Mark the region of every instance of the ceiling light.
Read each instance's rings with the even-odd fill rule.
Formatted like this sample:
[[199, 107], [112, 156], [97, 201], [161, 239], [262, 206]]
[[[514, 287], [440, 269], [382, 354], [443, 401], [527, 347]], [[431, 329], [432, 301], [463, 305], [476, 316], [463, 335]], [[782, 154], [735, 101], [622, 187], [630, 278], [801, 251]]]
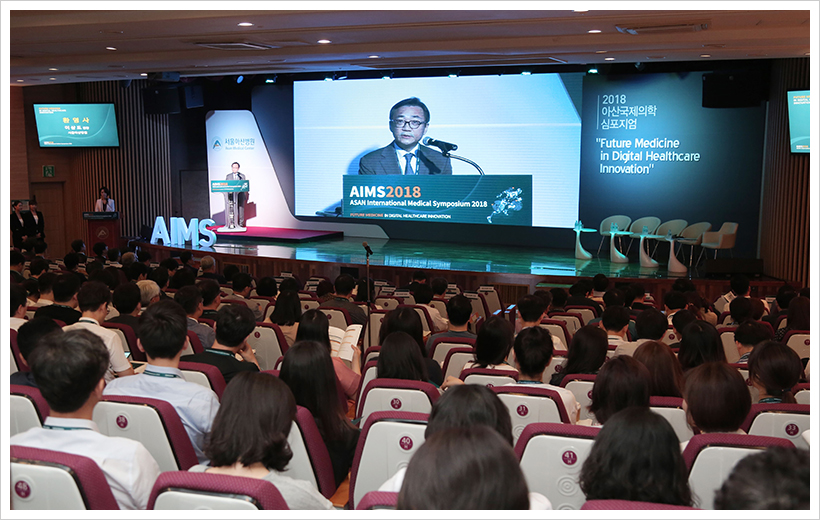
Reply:
[[253, 23], [249, 22], [241, 22], [237, 24], [237, 25], [241, 27], [250, 27], [254, 25]]
[[325, 39], [321, 39], [317, 41], [317, 43], [322, 44], [330, 44], [331, 42], [331, 40]]
[[593, 67], [594, 68], [590, 68], [587, 72], [590, 74], [596, 74], [598, 73], [598, 69]]
[[703, 58], [710, 58], [711, 56], [711, 54], [701, 54], [700, 57]]
[[53, 81], [57, 79], [58, 78], [52, 77], [51, 77], [48, 79]]
[[589, 11], [587, 10], [573, 10], [573, 12], [580, 13], [585, 13]]
[[601, 33], [601, 30], [594, 29], [587, 32], [590, 34], [596, 34]]
[[106, 50], [112, 51], [116, 51], [118, 49], [115, 47], [109, 46], [105, 48], [107, 49]]
[[331, 75], [324, 77], [324, 81], [330, 82], [334, 80], [333, 76], [329, 76]]
[[603, 50], [599, 50], [594, 52], [597, 54], [604, 54], [608, 52], [609, 51]]
[[805, 55], [805, 56], [809, 56], [810, 54], [810, 52], [806, 52]]
[[373, 59], [379, 58], [381, 56], [377, 55], [371, 55], [369, 56], [368, 57], [368, 58]]
[[342, 72], [334, 74], [334, 79], [337, 80], [343, 80], [347, 79], [348, 76], [346, 72]]
[[56, 68], [50, 68], [47, 70], [52, 71], [57, 71], [60, 69]]
[[18, 79], [17, 82], [24, 82], [24, 80], [20, 79]]
[[276, 82], [278, 76], [276, 75], [274, 75], [274, 76], [266, 78], [265, 81], [266, 84], [272, 84]]
[[145, 77], [149, 75], [146, 73], [142, 73], [139, 75]]
[[457, 78], [458, 76], [459, 75], [455, 73], [452, 73], [448, 74], [448, 77], [451, 78]]
[[531, 71], [522, 71], [521, 74], [522, 75], [526, 76], [531, 75]]
[[607, 57], [606, 56], [605, 61], [613, 61], [616, 59], [613, 57]]
[[243, 75], [239, 75], [236, 79], [236, 83], [239, 84], [244, 80], [244, 76]]

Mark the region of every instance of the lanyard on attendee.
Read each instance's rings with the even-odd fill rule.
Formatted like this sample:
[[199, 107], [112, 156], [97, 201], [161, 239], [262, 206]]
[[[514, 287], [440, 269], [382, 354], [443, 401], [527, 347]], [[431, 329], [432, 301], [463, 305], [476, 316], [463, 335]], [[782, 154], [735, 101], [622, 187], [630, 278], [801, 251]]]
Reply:
[[96, 325], [98, 325], [99, 324], [90, 319], [86, 318], [81, 318], [77, 321], [79, 322], [88, 323]]
[[182, 378], [182, 376], [176, 374], [168, 373], [157, 372], [150, 370], [145, 370], [144, 369], [143, 374], [151, 376], [161, 377], [168, 378]]
[[542, 382], [540, 381], [524, 380], [520, 380], [519, 379], [518, 384], [542, 384]]
[[51, 425], [45, 424], [47, 425], [43, 425], [43, 428], [53, 430], [92, 430], [92, 428], [88, 427], [73, 427], [59, 426]]
[[207, 348], [209, 349], [205, 349], [206, 352], [210, 352], [211, 353], [229, 357], [234, 357], [234, 354], [231, 352]]

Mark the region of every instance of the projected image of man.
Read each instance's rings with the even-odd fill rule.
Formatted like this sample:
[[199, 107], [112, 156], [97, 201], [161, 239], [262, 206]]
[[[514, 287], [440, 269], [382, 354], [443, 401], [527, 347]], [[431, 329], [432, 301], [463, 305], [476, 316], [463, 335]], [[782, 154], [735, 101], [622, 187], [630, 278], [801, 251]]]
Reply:
[[417, 98], [413, 97], [398, 102], [390, 110], [389, 128], [395, 140], [385, 147], [366, 154], [359, 162], [359, 175], [421, 175], [452, 174], [452, 168], [449, 157], [436, 150], [419, 144], [429, 128], [430, 114], [426, 105]]

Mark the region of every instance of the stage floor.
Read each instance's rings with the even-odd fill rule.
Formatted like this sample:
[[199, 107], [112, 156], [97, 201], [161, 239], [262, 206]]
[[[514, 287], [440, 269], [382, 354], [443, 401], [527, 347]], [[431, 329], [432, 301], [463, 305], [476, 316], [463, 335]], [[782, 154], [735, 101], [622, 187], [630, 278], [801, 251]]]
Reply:
[[[609, 259], [609, 252], [602, 250], [602, 257], [585, 261], [575, 260], [573, 250], [524, 247], [488, 247], [477, 244], [458, 244], [388, 239], [366, 239], [374, 254], [371, 258], [371, 266], [379, 266], [434, 270], [537, 275], [547, 276], [590, 277], [601, 272], [611, 278], [633, 278], [664, 279], [690, 276], [695, 279], [703, 277], [702, 270], [693, 269], [687, 274], [669, 274], [666, 268], [668, 249], [659, 248], [656, 257], [661, 265], [657, 268], [643, 269], [638, 263], [636, 243], [630, 253], [630, 263], [622, 264], [612, 263]], [[221, 234], [217, 243], [212, 247], [215, 252], [227, 254], [344, 264], [365, 264], [365, 253], [361, 237], [349, 237], [297, 244], [285, 243], [250, 244], [246, 242], [235, 242]]]

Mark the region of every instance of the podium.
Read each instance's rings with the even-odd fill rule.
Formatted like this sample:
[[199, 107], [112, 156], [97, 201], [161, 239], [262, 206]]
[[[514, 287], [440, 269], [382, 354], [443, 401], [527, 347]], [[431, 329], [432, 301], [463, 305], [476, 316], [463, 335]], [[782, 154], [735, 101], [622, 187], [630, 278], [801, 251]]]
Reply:
[[118, 248], [120, 240], [120, 229], [119, 212], [83, 212], [83, 219], [88, 221], [88, 235], [87, 246], [90, 250], [96, 242], [103, 242], [110, 248]]
[[[226, 198], [225, 219], [225, 225], [215, 230], [218, 232], [245, 232], [247, 228], [239, 226], [238, 219], [240, 193], [247, 193], [249, 190], [249, 181], [246, 179], [239, 179], [235, 180], [211, 180], [211, 193], [223, 193], [227, 194]], [[243, 200], [242, 204], [246, 203]]]

